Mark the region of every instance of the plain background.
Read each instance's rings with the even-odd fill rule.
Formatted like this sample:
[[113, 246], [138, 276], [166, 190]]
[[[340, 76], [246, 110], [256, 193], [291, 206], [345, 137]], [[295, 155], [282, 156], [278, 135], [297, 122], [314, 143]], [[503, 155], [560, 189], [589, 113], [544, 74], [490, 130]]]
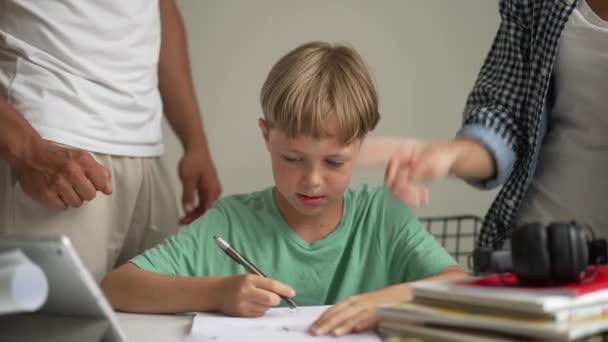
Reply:
[[[371, 70], [379, 93], [382, 118], [373, 135], [410, 136], [427, 139], [449, 139], [458, 131], [465, 102], [498, 27], [499, 20], [497, 0], [366, 0], [177, 0], [186, 25], [193, 76], [206, 132], [223, 187], [223, 195], [255, 191], [273, 184], [269, 160], [257, 124], [261, 111], [258, 99], [260, 89], [271, 66], [283, 55], [300, 44], [314, 40], [348, 44], [357, 49]], [[451, 179], [432, 184], [430, 205], [416, 211], [420, 216], [459, 214], [485, 214], [496, 191], [479, 191], [459, 180]], [[179, 142], [165, 124], [165, 153], [177, 194], [181, 196], [181, 185], [177, 177], [176, 166], [182, 152]], [[384, 170], [380, 167], [356, 170], [352, 185], [363, 183], [382, 185]]]

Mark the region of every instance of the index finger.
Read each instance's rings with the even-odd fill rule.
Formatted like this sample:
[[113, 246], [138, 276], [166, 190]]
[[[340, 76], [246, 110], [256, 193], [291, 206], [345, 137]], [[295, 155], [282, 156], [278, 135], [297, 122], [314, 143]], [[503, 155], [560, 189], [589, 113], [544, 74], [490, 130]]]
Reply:
[[309, 331], [316, 335], [324, 335], [329, 332], [333, 331], [347, 320], [358, 315], [362, 308], [354, 304], [352, 297], [336, 304], [327, 310], [310, 326]]
[[398, 158], [394, 158], [389, 161], [385, 170], [384, 182], [386, 187], [391, 190], [393, 190], [396, 180], [398, 174], [403, 177], [406, 178], [408, 174], [408, 170], [406, 167], [402, 167], [402, 162]]
[[204, 190], [200, 188], [200, 184], [199, 186], [198, 201], [198, 205], [192, 209], [192, 204], [190, 203], [183, 205], [186, 209], [187, 206], [192, 210], [188, 211], [185, 209], [185, 214], [180, 220], [180, 224], [189, 224], [205, 213], [208, 209], [204, 202], [201, 201], [202, 196], [205, 196], [203, 192]]
[[[184, 199], [184, 207], [186, 207], [186, 203], [190, 207], [190, 211], [185, 210], [185, 215], [181, 220], [180, 218], [180, 223], [185, 224], [189, 224], [202, 215], [210, 208], [213, 203], [209, 201], [208, 191], [205, 184], [203, 183], [202, 179], [199, 178], [196, 184], [197, 189], [198, 203], [196, 207], [192, 209], [192, 203], [195, 199], [193, 195], [188, 196], [192, 201], [187, 203]], [[184, 195], [186, 192], [186, 186], [184, 183]]]
[[256, 284], [256, 286], [260, 288], [277, 294], [281, 296], [288, 297], [290, 298], [295, 297], [295, 291], [290, 287], [278, 281], [268, 278], [260, 277]]
[[109, 194], [112, 192], [111, 185], [111, 175], [109, 171], [103, 166], [96, 161], [97, 160], [92, 159], [89, 163], [84, 169], [85, 176], [91, 181], [96, 190]]

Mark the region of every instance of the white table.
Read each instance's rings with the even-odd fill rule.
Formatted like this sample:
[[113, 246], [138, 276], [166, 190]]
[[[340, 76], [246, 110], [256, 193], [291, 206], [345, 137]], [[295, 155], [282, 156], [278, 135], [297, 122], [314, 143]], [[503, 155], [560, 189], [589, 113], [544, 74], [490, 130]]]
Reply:
[[129, 342], [138, 342], [142, 341], [151, 342], [171, 342], [176, 341], [183, 342], [185, 337], [189, 334], [191, 326], [192, 320], [194, 316], [186, 314], [182, 315], [163, 315], [141, 314], [117, 313], [118, 320], [123, 330], [127, 336]]

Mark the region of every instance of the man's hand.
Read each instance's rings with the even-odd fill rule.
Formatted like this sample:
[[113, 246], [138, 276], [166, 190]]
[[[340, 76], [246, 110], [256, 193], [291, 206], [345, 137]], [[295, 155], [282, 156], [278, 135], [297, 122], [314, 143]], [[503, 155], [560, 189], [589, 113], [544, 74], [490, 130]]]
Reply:
[[402, 284], [393, 286], [380, 290], [350, 297], [336, 304], [323, 313], [311, 326], [309, 330], [311, 334], [319, 336], [324, 335], [342, 336], [346, 334], [362, 332], [377, 327], [376, 309], [383, 304], [395, 303], [411, 299], [411, 290], [405, 285]]
[[202, 150], [191, 150], [186, 152], [179, 163], [178, 170], [183, 187], [182, 196], [182, 203], [184, 210], [185, 216], [179, 220], [181, 224], [189, 224], [204, 213], [208, 209], [212, 206], [214, 202], [221, 195], [221, 187], [218, 175], [210, 156]]
[[178, 166], [178, 173], [182, 183], [182, 203], [185, 215], [180, 220], [180, 224], [189, 224], [205, 212], [221, 194], [221, 187], [217, 173], [210, 154], [206, 137], [203, 128], [199, 109], [194, 90], [187, 50], [185, 26], [175, 0], [164, 0], [159, 2], [161, 25], [161, 43], [159, 61], [159, 89], [162, 97], [164, 113], [169, 123], [184, 147], [184, 154]]
[[32, 153], [28, 153], [28, 157], [12, 164], [19, 183], [25, 193], [34, 199], [52, 208], [59, 209], [64, 209], [68, 207], [79, 207], [86, 201], [92, 200], [98, 191], [108, 195], [112, 193], [110, 172], [96, 161], [88, 152], [78, 149], [60, 146], [47, 141], [41, 141], [32, 148]]
[[264, 315], [268, 309], [279, 304], [281, 300], [280, 295], [291, 298], [295, 296], [295, 291], [288, 286], [275, 280], [256, 275], [248, 274], [240, 274], [225, 278], [225, 284], [222, 286], [220, 311], [228, 315], [242, 317], [260, 317]]

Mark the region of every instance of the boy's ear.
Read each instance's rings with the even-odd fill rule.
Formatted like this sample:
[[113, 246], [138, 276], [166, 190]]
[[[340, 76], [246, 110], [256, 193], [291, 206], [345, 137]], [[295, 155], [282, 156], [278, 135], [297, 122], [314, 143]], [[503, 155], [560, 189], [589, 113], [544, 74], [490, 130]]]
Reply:
[[268, 145], [269, 137], [269, 131], [267, 125], [266, 127], [266, 122], [263, 118], [259, 118], [258, 123], [259, 126], [266, 145]]

